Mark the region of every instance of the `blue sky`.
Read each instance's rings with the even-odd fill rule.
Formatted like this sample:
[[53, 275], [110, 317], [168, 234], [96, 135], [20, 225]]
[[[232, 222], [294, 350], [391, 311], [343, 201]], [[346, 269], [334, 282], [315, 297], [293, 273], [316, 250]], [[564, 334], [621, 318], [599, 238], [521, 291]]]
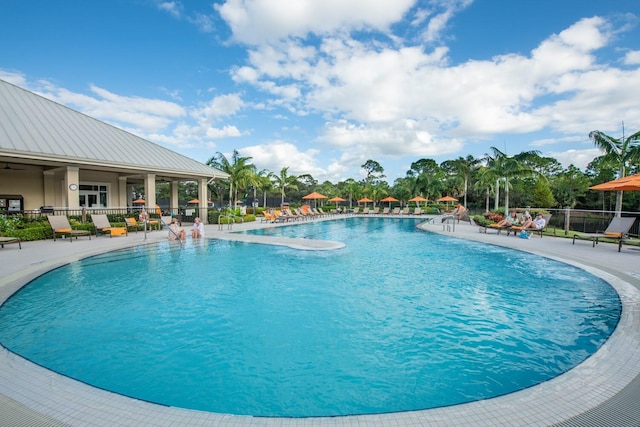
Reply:
[[511, 155], [532, 149], [583, 169], [599, 152], [588, 139], [588, 132], [597, 129], [620, 138], [624, 121], [626, 135], [640, 130], [640, 1], [540, 0], [533, 2], [490, 0], [229, 0], [223, 1], [87, 0], [4, 0], [0, 17], [0, 78], [206, 163], [217, 152], [250, 156], [257, 168], [277, 172], [288, 166], [290, 175], [308, 173], [321, 182], [363, 178], [362, 166], [369, 158], [382, 164], [389, 182], [405, 175], [411, 163], [424, 157], [442, 161], [468, 155], [481, 157], [494, 146]]

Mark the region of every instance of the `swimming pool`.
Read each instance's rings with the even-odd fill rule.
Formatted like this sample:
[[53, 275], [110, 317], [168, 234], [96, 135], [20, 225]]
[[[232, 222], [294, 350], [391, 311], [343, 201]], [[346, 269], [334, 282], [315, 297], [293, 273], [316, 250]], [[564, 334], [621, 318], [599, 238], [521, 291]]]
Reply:
[[12, 326], [0, 329], [0, 342], [12, 350], [54, 370], [104, 388], [159, 403], [226, 413], [298, 416], [388, 412], [448, 405], [507, 393], [551, 378], [583, 360], [605, 340], [619, 318], [619, 299], [607, 284], [570, 266], [518, 252], [443, 237], [415, 230], [415, 220], [357, 218], [329, 223], [311, 223], [289, 228], [270, 229], [263, 233], [346, 241], [347, 248], [329, 252], [307, 252], [278, 247], [221, 242], [187, 246], [183, 251], [165, 243], [150, 251], [140, 248], [91, 258], [48, 273], [23, 289], [0, 309], [0, 324]]

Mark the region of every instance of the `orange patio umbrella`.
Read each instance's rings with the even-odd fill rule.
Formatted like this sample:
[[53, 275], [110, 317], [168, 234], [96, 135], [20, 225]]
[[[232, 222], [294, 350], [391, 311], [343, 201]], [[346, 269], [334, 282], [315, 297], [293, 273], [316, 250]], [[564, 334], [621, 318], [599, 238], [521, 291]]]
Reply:
[[435, 200], [438, 202], [456, 202], [459, 200], [449, 196], [445, 196]]
[[640, 174], [635, 174], [607, 182], [603, 183], [591, 187], [589, 188], [593, 190], [608, 191], [636, 191], [640, 190]]
[[318, 199], [324, 199], [328, 197], [317, 192], [313, 192], [303, 197], [303, 199], [307, 200]]
[[337, 205], [341, 202], [343, 202], [347, 200], [337, 196], [328, 200], [330, 202], [332, 202], [336, 204]]
[[389, 203], [389, 207], [391, 207], [391, 203], [394, 202], [398, 202], [399, 200], [393, 197], [389, 196], [385, 198], [380, 200], [380, 202], [387, 202]]
[[421, 196], [417, 196], [409, 200], [409, 202], [416, 202], [419, 208], [419, 203], [422, 202], [426, 202], [429, 200]]
[[137, 199], [132, 202], [134, 204], [144, 204], [147, 202], [143, 199]]
[[317, 199], [325, 199], [328, 197], [324, 195], [317, 192], [313, 192], [303, 197], [304, 200], [315, 200], [316, 206], [317, 208]]
[[364, 202], [366, 207], [366, 203], [371, 203], [374, 201], [370, 199], [365, 197], [365, 198], [360, 199], [356, 202], [359, 204]]

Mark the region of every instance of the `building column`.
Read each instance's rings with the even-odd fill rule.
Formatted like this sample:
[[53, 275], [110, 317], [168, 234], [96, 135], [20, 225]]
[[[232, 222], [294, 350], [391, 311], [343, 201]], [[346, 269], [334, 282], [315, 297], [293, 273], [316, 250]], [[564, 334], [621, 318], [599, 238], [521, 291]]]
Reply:
[[56, 200], [55, 196], [56, 192], [55, 185], [55, 172], [51, 171], [43, 171], [43, 185], [44, 193], [43, 206], [56, 206]]
[[207, 179], [200, 179], [198, 182], [198, 188], [199, 210], [199, 216], [203, 224], [208, 224], [208, 199], [207, 194], [208, 190], [207, 183]]
[[64, 182], [65, 188], [64, 192], [66, 201], [66, 207], [70, 210], [79, 210], [79, 168], [72, 166], [67, 166], [66, 169]]
[[178, 212], [179, 204], [179, 191], [178, 193], [179, 187], [179, 181], [172, 181], [171, 183], [170, 196], [170, 208], [172, 215], [176, 215], [180, 212]]
[[128, 207], [128, 196], [127, 177], [118, 177], [118, 207], [123, 208]]
[[145, 193], [145, 198], [147, 210], [151, 212], [155, 211], [156, 199], [156, 184], [155, 180], [156, 176], [155, 174], [147, 174], [144, 181]]

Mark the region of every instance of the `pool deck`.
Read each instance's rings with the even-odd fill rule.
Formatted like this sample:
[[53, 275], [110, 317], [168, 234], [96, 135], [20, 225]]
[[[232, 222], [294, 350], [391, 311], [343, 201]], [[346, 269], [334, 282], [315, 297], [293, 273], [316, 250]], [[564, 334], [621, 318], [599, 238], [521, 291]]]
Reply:
[[[494, 232], [480, 233], [477, 227], [464, 223], [442, 226], [437, 216], [421, 226], [425, 230], [450, 236], [518, 249], [576, 265], [605, 279], [615, 287], [623, 303], [622, 315], [618, 326], [607, 342], [592, 356], [569, 372], [533, 387], [503, 396], [454, 406], [418, 411], [373, 415], [318, 418], [266, 418], [210, 413], [156, 405], [104, 391], [54, 373], [0, 348], [0, 425], [33, 426], [204, 426], [264, 427], [359, 426], [612, 426], [640, 426], [640, 276], [640, 247], [623, 246], [620, 254], [614, 244], [600, 243], [594, 248], [589, 241], [578, 241], [573, 245], [570, 239], [533, 236], [528, 240]], [[31, 242], [23, 242], [21, 251], [17, 245], [8, 245], [0, 251], [0, 303], [31, 279], [50, 269], [84, 257], [130, 246], [151, 244], [168, 238], [165, 231], [131, 233], [125, 237], [82, 237], [71, 242], [65, 239]], [[205, 225], [207, 238], [285, 245], [304, 250], [329, 250], [341, 248], [341, 242], [320, 241], [245, 235], [231, 236], [229, 232], [282, 225], [256, 222], [220, 228], [216, 225]], [[341, 217], [327, 217], [312, 221], [333, 220]], [[181, 243], [173, 241], [178, 251]]]

